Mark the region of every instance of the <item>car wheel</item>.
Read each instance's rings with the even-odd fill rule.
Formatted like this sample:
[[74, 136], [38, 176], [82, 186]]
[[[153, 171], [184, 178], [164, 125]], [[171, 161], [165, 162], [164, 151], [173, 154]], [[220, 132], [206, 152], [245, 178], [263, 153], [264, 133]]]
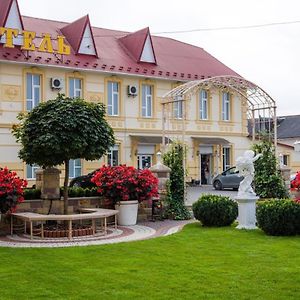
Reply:
[[216, 190], [222, 190], [222, 184], [219, 180], [215, 180], [217, 181], [214, 181], [213, 186]]
[[81, 184], [79, 182], [75, 182], [73, 185], [73, 187], [81, 187]]

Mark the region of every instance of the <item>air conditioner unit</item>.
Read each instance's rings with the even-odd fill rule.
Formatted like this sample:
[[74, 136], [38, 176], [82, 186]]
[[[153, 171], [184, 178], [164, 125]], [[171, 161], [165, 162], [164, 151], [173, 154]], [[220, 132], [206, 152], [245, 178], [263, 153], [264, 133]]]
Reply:
[[128, 88], [128, 96], [133, 96], [133, 97], [137, 96], [138, 92], [137, 86], [133, 85], [129, 85]]
[[53, 77], [55, 78], [51, 78], [51, 88], [54, 89], [62, 89], [64, 86], [64, 80], [61, 78]]

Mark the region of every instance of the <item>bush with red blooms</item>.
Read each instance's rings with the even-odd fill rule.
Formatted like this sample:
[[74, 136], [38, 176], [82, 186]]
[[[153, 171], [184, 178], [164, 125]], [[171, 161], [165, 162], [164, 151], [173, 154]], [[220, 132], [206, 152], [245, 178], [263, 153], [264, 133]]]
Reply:
[[291, 189], [294, 190], [300, 190], [300, 172], [297, 172], [295, 177], [291, 182]]
[[3, 214], [14, 211], [18, 203], [20, 203], [24, 201], [23, 193], [23, 189], [27, 186], [27, 181], [19, 178], [15, 172], [11, 171], [6, 167], [4, 168], [0, 168], [0, 212]]
[[[291, 191], [300, 191], [300, 172], [297, 172], [295, 177], [291, 182]], [[299, 196], [295, 195], [295, 197], [294, 201], [300, 204], [300, 200]]]
[[142, 170], [138, 170], [134, 167], [123, 165], [118, 166], [104, 166], [99, 169], [92, 178], [92, 182], [94, 182], [98, 187], [98, 192], [104, 197], [109, 200], [114, 204], [120, 201], [134, 200], [138, 200], [140, 202], [150, 199], [152, 197], [158, 197], [158, 179], [152, 174], [150, 170], [146, 169]]

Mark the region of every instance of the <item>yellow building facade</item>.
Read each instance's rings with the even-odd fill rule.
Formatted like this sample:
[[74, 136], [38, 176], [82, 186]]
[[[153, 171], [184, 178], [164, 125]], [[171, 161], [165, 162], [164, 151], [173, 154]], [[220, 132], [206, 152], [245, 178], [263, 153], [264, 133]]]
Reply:
[[186, 162], [188, 178], [198, 180], [203, 184], [210, 184], [215, 175], [233, 165], [237, 157], [250, 147], [252, 141], [248, 138], [247, 119], [247, 100], [233, 90], [223, 87], [209, 87], [201, 89], [188, 100], [175, 102], [167, 106], [167, 119], [162, 116], [162, 104], [165, 94], [182, 83], [224, 75], [241, 77], [201, 48], [164, 37], [151, 36], [149, 27], [133, 33], [92, 27], [87, 16], [70, 23], [21, 16], [17, 0], [2, 0], [0, 16], [0, 166], [17, 171], [20, 176], [27, 179], [30, 185], [35, 183], [35, 172], [38, 166], [28, 166], [18, 158], [19, 147], [11, 133], [12, 126], [17, 122], [17, 114], [28, 112], [41, 102], [56, 98], [59, 92], [71, 97], [80, 97], [90, 102], [106, 104], [107, 118], [115, 133], [116, 145], [99, 161], [85, 161], [79, 158], [70, 162], [70, 178], [89, 173], [104, 164], [126, 164], [141, 168], [147, 168], [156, 163], [156, 153], [163, 150], [162, 143], [163, 127], [167, 144], [177, 140], [184, 141], [187, 147]]
[[[0, 87], [1, 91], [0, 108], [0, 164], [18, 172], [21, 177], [34, 181], [33, 171], [17, 158], [20, 147], [11, 133], [12, 125], [17, 122], [17, 115], [21, 112], [26, 112], [41, 102], [56, 98], [58, 90], [50, 87], [54, 78], [61, 80], [61, 87], [58, 91], [72, 97], [77, 95], [88, 101], [97, 103], [101, 102], [105, 104], [108, 112], [107, 119], [114, 130], [117, 142], [111, 153], [100, 161], [74, 161], [72, 176], [89, 173], [103, 164], [126, 164], [141, 168], [149, 167], [156, 162], [156, 153], [162, 150], [162, 103], [164, 94], [173, 88], [174, 81], [154, 79], [139, 77], [83, 71], [72, 71], [59, 67], [40, 67], [0, 62]], [[249, 147], [246, 113], [247, 108], [244, 100], [230, 91], [214, 89], [206, 91], [201, 91], [190, 100], [183, 104], [186, 112], [185, 133], [185, 142], [188, 148], [187, 159], [188, 175], [195, 179], [201, 179], [201, 162], [203, 169], [205, 163], [207, 184], [211, 182], [211, 178], [220, 171], [234, 164], [235, 158]], [[165, 123], [166, 135], [170, 141], [182, 140], [182, 132], [183, 128], [181, 110], [180, 105], [172, 104], [169, 108], [169, 117]], [[150, 102], [148, 115], [143, 114], [143, 104], [146, 91]], [[128, 95], [128, 87], [137, 87], [137, 96]], [[224, 106], [227, 99], [228, 113], [227, 120], [224, 120]], [[112, 96], [113, 91], [116, 102], [109, 101]]]

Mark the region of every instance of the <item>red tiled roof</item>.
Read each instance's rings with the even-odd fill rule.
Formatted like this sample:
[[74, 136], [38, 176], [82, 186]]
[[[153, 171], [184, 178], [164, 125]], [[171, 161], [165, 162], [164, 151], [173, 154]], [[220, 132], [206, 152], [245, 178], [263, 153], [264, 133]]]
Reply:
[[[151, 38], [149, 27], [142, 29], [133, 33], [131, 33], [119, 39], [120, 42], [125, 46], [136, 62], [140, 62], [140, 60], [148, 34]], [[153, 48], [152, 38], [151, 42], [152, 48]], [[154, 54], [154, 58], [155, 57], [155, 53], [154, 48], [153, 50]]]
[[[238, 74], [226, 66], [201, 48], [172, 39], [163, 37], [152, 36], [153, 47], [155, 50], [157, 65], [151, 63], [137, 62], [126, 50], [120, 41], [124, 36], [128, 36], [128, 32], [119, 31], [93, 27], [92, 30], [97, 51], [101, 55], [98, 57], [87, 55], [76, 54], [75, 49], [71, 49], [71, 54], [63, 56], [63, 62], [53, 55], [49, 53], [37, 52], [38, 51], [30, 52], [28, 57], [24, 54], [16, 47], [12, 49], [5, 48], [0, 44], [0, 60], [23, 62], [44, 65], [64, 66], [72, 68], [73, 70], [80, 69], [106, 71], [110, 73], [118, 73], [140, 75], [148, 77], [165, 78], [181, 81], [200, 79], [220, 75], [228, 75], [239, 76]], [[23, 17], [24, 26], [25, 30], [35, 31], [39, 37], [44, 33], [50, 33], [54, 38], [61, 30], [65, 32], [66, 38], [74, 48], [78, 47], [79, 38], [75, 39], [75, 35], [81, 37], [82, 32], [76, 32], [78, 28], [82, 29], [82, 24], [86, 21], [86, 17], [82, 18], [69, 27], [68, 23], [29, 17]], [[39, 41], [35, 39], [35, 44], [38, 45]], [[73, 28], [71, 32], [65, 29]], [[54, 42], [54, 49], [56, 45]]]

